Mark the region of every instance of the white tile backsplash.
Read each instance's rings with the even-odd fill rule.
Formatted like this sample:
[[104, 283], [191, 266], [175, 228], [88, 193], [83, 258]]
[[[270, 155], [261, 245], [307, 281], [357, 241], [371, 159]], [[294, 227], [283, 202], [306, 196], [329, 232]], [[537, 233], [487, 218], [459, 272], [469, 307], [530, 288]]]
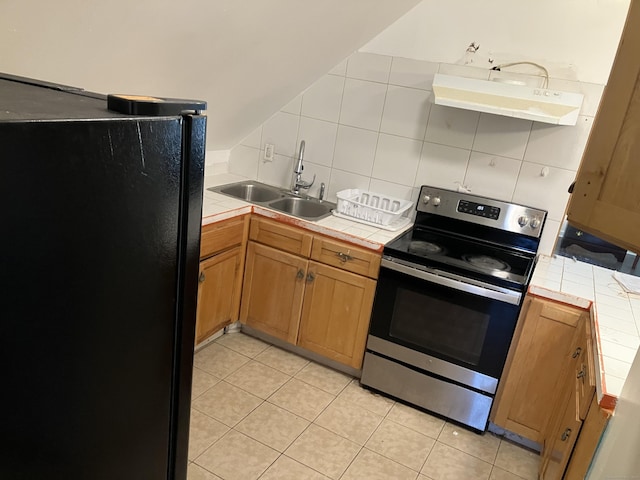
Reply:
[[411, 88], [389, 85], [386, 96], [380, 129], [381, 132], [421, 140], [424, 138], [430, 110], [432, 104], [429, 100], [431, 92]]
[[387, 83], [389, 79], [392, 57], [388, 56], [366, 53], [355, 52], [348, 60], [346, 72], [346, 76], [350, 78], [373, 81], [374, 82]]
[[481, 113], [475, 137], [472, 148], [474, 151], [522, 160], [524, 156], [532, 126], [532, 121], [513, 118], [497, 115]]
[[333, 168], [370, 177], [372, 171], [378, 137], [376, 132], [340, 125], [338, 129], [335, 151], [333, 161]]
[[371, 177], [407, 186], [412, 186], [415, 180], [421, 152], [422, 145], [422, 141], [405, 138], [381, 133], [378, 138], [378, 143]]
[[[489, 78], [489, 69], [467, 65], [453, 65], [366, 53], [355, 53], [318, 80], [232, 150], [229, 162], [229, 172], [286, 186], [290, 185], [293, 162], [301, 139], [306, 141], [304, 178], [309, 181], [316, 174], [316, 183], [309, 193], [316, 195], [321, 181], [327, 183], [327, 198], [335, 201], [335, 192], [349, 188], [370, 189], [386, 195], [417, 199], [418, 186], [426, 184], [455, 190], [459, 185], [469, 187], [472, 193], [521, 203], [549, 211], [539, 251], [546, 254], [552, 251], [568, 199], [567, 189], [577, 171], [604, 86], [550, 78], [550, 87], [560, 90], [583, 92], [585, 98], [577, 126], [557, 126], [434, 105], [431, 90], [435, 72], [478, 78]], [[275, 143], [277, 155], [273, 162], [263, 162], [261, 149], [266, 142]]]
[[432, 104], [425, 136], [425, 141], [456, 147], [468, 149], [472, 147], [478, 124], [480, 114], [476, 112]]
[[387, 88], [386, 84], [347, 78], [345, 84], [339, 123], [342, 124], [366, 129], [379, 132]]
[[332, 165], [337, 134], [338, 126], [336, 123], [329, 122], [301, 116], [298, 134], [298, 146], [303, 139], [305, 143], [304, 159], [317, 164], [330, 167]]
[[337, 123], [339, 118], [345, 79], [341, 76], [331, 75], [327, 74], [314, 83], [309, 89], [304, 92], [302, 100], [302, 115], [314, 118], [333, 122]]
[[512, 199], [513, 194], [522, 162], [518, 160], [472, 151], [470, 156], [469, 163], [463, 184], [470, 189], [471, 193], [474, 194], [508, 201]]

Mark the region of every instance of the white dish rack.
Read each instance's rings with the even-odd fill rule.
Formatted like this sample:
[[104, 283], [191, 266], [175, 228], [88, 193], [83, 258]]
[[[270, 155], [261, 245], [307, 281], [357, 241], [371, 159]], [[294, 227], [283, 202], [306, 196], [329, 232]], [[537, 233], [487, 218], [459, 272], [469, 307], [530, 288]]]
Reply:
[[410, 219], [403, 215], [413, 206], [413, 202], [369, 191], [363, 191], [359, 189], [348, 189], [337, 192], [337, 206], [333, 213], [337, 216], [346, 218], [387, 230], [398, 230], [410, 223]]

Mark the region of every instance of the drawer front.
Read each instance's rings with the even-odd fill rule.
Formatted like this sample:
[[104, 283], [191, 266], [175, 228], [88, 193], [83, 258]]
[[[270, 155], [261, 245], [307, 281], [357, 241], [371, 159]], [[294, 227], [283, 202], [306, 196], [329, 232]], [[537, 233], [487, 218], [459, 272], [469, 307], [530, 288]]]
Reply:
[[268, 219], [257, 217], [252, 217], [249, 238], [254, 241], [287, 252], [309, 258], [313, 236], [301, 229], [287, 225]]
[[220, 252], [243, 243], [244, 237], [245, 221], [247, 221], [247, 215], [204, 226], [202, 229], [200, 252], [200, 258], [206, 258]]
[[377, 279], [380, 267], [381, 255], [375, 252], [346, 243], [320, 236], [314, 236], [311, 258], [316, 261], [358, 274]]

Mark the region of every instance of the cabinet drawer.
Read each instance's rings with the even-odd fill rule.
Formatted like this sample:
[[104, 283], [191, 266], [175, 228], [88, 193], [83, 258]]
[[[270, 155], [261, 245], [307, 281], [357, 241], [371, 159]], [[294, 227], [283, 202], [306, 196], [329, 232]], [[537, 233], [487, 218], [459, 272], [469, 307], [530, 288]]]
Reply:
[[247, 216], [243, 216], [234, 218], [227, 220], [204, 226], [202, 229], [200, 251], [200, 259], [205, 258], [237, 245], [241, 245], [243, 242], [245, 223]]
[[273, 247], [280, 250], [309, 258], [313, 236], [301, 229], [282, 224], [265, 218], [253, 217], [251, 220], [251, 226], [249, 235], [250, 239], [259, 243]]
[[381, 258], [380, 254], [371, 251], [366, 249], [357, 247], [347, 243], [319, 236], [314, 236], [311, 258], [316, 261], [348, 271], [376, 279], [378, 276]]

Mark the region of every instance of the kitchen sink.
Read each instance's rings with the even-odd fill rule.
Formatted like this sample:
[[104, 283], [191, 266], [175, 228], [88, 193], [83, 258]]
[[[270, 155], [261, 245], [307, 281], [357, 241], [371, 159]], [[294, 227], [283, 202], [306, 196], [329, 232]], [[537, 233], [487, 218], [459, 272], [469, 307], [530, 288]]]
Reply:
[[260, 184], [253, 182], [244, 182], [220, 188], [219, 192], [240, 199], [250, 202], [255, 202], [260, 203], [272, 201], [283, 196], [282, 192], [278, 189], [267, 185]]
[[321, 202], [317, 199], [294, 197], [287, 197], [270, 203], [269, 207], [282, 212], [306, 219], [315, 220], [322, 218], [330, 214], [335, 205], [325, 202]]
[[268, 185], [254, 181], [244, 181], [237, 183], [211, 187], [208, 190], [269, 208], [297, 217], [312, 221], [321, 219], [329, 215], [336, 206], [333, 202], [321, 201], [313, 197], [307, 197], [293, 194], [291, 191]]

